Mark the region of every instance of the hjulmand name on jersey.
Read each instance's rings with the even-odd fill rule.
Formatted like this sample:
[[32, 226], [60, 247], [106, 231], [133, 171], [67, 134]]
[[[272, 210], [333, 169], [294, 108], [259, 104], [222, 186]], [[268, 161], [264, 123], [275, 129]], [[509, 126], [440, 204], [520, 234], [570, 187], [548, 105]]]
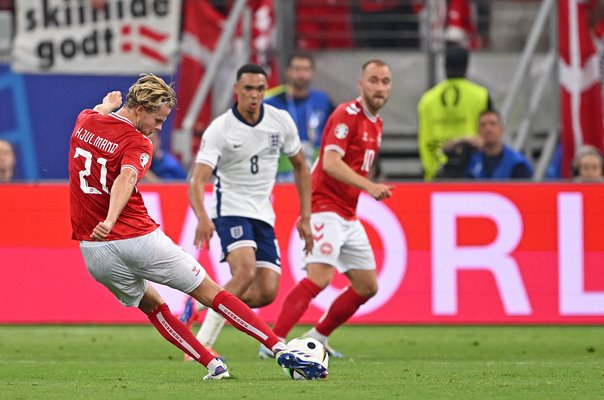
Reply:
[[102, 151], [112, 154], [114, 153], [118, 146], [118, 144], [114, 143], [95, 134], [81, 127], [76, 130], [75, 137], [78, 139], [82, 140], [83, 142], [88, 143]]

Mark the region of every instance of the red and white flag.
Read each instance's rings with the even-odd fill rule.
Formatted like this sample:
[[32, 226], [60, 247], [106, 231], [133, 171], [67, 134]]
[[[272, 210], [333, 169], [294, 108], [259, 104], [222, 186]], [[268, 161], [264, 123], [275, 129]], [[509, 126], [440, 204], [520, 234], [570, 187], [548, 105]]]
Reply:
[[[178, 103], [174, 118], [174, 127], [177, 132], [183, 127], [183, 121], [189, 111], [190, 105], [214, 53], [227, 17], [213, 6], [209, 0], [185, 0], [183, 7], [183, 33], [180, 69], [177, 87]], [[277, 85], [279, 79], [275, 55], [274, 31], [275, 27], [273, 0], [248, 0], [247, 5], [252, 11], [251, 61], [263, 66], [269, 75], [268, 87]], [[238, 59], [242, 45], [241, 20], [232, 43], [229, 54], [224, 61], [218, 79], [235, 80], [234, 74], [239, 65], [231, 65]], [[212, 110], [212, 89], [209, 94], [201, 106], [193, 128], [195, 133], [201, 133], [206, 129], [215, 114], [226, 110]], [[195, 153], [199, 145], [199, 135], [194, 135], [191, 145], [191, 154]], [[175, 147], [173, 142], [173, 151], [180, 155], [182, 159], [187, 160], [189, 155], [183, 153], [183, 149]]]
[[[183, 7], [183, 31], [180, 69], [177, 86], [178, 103], [174, 118], [174, 125], [176, 129], [182, 128], [182, 124], [199, 83], [202, 79], [206, 68], [210, 61], [220, 36], [225, 18], [222, 14], [206, 1], [185, 0]], [[206, 102], [202, 105], [194, 126], [195, 131], [204, 131], [211, 119], [211, 92]]]
[[585, 143], [594, 146], [600, 150], [604, 150], [604, 131], [601, 86], [601, 75], [599, 71], [599, 56], [589, 27], [588, 20], [590, 2], [586, 0], [560, 0], [558, 4], [559, 26], [559, 36], [561, 103], [562, 175], [567, 178], [570, 174], [572, 160], [577, 149]]

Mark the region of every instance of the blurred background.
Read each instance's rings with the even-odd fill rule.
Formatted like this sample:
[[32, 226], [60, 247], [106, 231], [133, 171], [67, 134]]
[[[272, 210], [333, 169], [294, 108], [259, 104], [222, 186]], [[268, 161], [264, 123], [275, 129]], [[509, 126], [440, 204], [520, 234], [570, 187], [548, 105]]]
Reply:
[[[535, 180], [544, 180], [563, 129], [561, 122], [563, 93], [560, 89], [560, 37], [566, 40], [573, 35], [558, 29], [559, 18], [568, 18], [563, 2], [530, 0], [256, 0], [244, 1], [222, 0], [82, 0], [78, 2], [21, 0], [1, 0], [0, 13], [0, 137], [12, 141], [17, 153], [16, 179], [25, 180], [58, 180], [68, 178], [64, 158], [74, 117], [82, 108], [94, 106], [109, 89], [125, 91], [139, 72], [153, 72], [177, 83], [179, 107], [162, 131], [162, 146], [177, 156], [187, 170], [202, 133], [211, 118], [224, 112], [233, 101], [231, 89], [236, 68], [248, 59], [260, 63], [269, 69], [273, 87], [284, 81], [287, 56], [297, 49], [311, 52], [317, 62], [314, 85], [327, 93], [335, 104], [356, 97], [360, 64], [371, 58], [382, 58], [390, 64], [394, 79], [391, 100], [381, 113], [384, 123], [384, 140], [381, 161], [385, 178], [392, 180], [422, 179], [417, 140], [417, 104], [422, 94], [445, 77], [442, 60], [445, 41], [456, 41], [471, 52], [467, 78], [488, 88], [494, 104], [506, 122], [505, 141], [524, 153], [535, 167]], [[593, 22], [596, 5], [578, 2], [582, 26], [576, 27], [579, 37], [593, 38], [594, 44], [576, 43], [580, 57], [578, 70], [566, 75], [575, 77], [578, 90], [586, 90], [581, 68], [590, 52], [597, 53], [597, 24]], [[599, 130], [591, 144], [601, 149], [601, 124], [594, 113], [588, 131]], [[578, 129], [574, 122], [567, 129]], [[569, 112], [582, 113], [573, 107]]]

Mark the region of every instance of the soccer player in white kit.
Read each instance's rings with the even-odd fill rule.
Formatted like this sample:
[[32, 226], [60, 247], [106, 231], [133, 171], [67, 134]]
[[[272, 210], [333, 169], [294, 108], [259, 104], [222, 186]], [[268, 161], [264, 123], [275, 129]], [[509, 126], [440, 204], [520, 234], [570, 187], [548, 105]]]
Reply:
[[224, 316], [238, 329], [254, 338], [274, 352], [280, 366], [288, 368], [302, 368], [310, 379], [325, 378], [328, 371], [319, 363], [313, 363], [300, 359], [283, 344], [263, 321], [242, 301], [216, 284], [194, 258], [170, 240], [148, 214], [141, 195], [136, 186], [150, 168], [152, 156], [152, 144], [148, 136], [158, 133], [177, 101], [173, 89], [161, 79], [151, 74], [144, 74], [130, 87], [124, 106], [116, 112], [111, 112], [122, 104], [121, 92], [111, 92], [93, 109], [84, 110], [78, 115], [70, 142], [69, 164], [70, 188], [70, 212], [74, 239], [80, 241], [80, 248], [88, 270], [93, 278], [108, 288], [123, 305], [137, 307], [148, 316], [149, 320], [163, 337], [209, 370], [204, 379], [220, 379], [229, 377], [229, 372], [223, 361], [215, 357], [196, 339], [185, 325], [171, 314], [168, 306], [157, 291], [148, 281], [160, 283], [189, 294], [201, 303]]
[[273, 329], [280, 338], [285, 338], [307, 309], [313, 298], [329, 285], [337, 271], [346, 275], [350, 283], [334, 301], [318, 322], [306, 335], [322, 342], [332, 357], [342, 357], [327, 344], [329, 335], [352, 316], [360, 306], [376, 294], [378, 288], [375, 258], [365, 230], [355, 213], [361, 191], [365, 191], [378, 201], [392, 196], [391, 186], [370, 181], [367, 177], [381, 145], [382, 121], [377, 112], [388, 102], [391, 89], [391, 70], [382, 60], [370, 60], [363, 65], [359, 82], [360, 96], [353, 100], [340, 104], [331, 115], [325, 127], [319, 156], [312, 170], [312, 211], [311, 222], [315, 243], [312, 253], [305, 257], [306, 276], [288, 293]]
[[[288, 156], [292, 163], [300, 204], [300, 216], [297, 227], [307, 253], [312, 250], [312, 237], [310, 227], [310, 174], [295, 123], [287, 112], [262, 103], [267, 83], [267, 74], [261, 67], [254, 64], [246, 64], [237, 71], [237, 80], [234, 86], [237, 101], [232, 108], [214, 120], [203, 134], [202, 141], [191, 176], [189, 195], [191, 205], [199, 221], [195, 236], [195, 245], [200, 247], [209, 242], [215, 230], [220, 237], [223, 256], [230, 266], [232, 278], [224, 287], [251, 307], [260, 307], [270, 304], [277, 295], [280, 275], [280, 259], [277, 240], [274, 231], [275, 214], [270, 199], [275, 182], [280, 152]], [[197, 337], [207, 347], [213, 346], [224, 324], [224, 317], [209, 309]], [[204, 188], [215, 175], [214, 195], [210, 219], [204, 205]]]

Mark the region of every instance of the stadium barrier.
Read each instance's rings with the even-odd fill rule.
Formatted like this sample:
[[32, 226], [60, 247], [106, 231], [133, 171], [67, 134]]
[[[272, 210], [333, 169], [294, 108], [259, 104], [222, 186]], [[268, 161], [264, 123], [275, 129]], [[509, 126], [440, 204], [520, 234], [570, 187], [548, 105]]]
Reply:
[[[412, 184], [396, 184], [393, 198], [381, 203], [362, 195], [359, 206], [359, 216], [366, 227], [377, 258], [380, 289], [377, 295], [361, 308], [350, 322], [368, 324], [587, 324], [604, 323], [604, 236], [600, 228], [604, 225], [604, 186], [596, 184]], [[144, 315], [137, 310], [122, 307], [108, 291], [88, 275], [77, 242], [70, 240], [68, 184], [20, 184], [0, 186], [0, 305], [0, 323], [146, 323]], [[216, 236], [212, 239], [210, 250], [199, 253], [192, 245], [196, 220], [188, 205], [186, 184], [163, 185], [143, 184], [140, 188], [150, 213], [174, 241], [196, 256], [217, 281], [224, 283], [229, 277], [228, 266], [219, 263], [220, 245]], [[298, 206], [297, 195], [294, 186], [276, 186], [274, 197], [282, 261], [282, 273], [280, 293], [275, 303], [257, 311], [266, 321], [273, 322], [286, 294], [295, 282], [303, 276], [301, 244], [295, 228]], [[347, 281], [341, 276], [314, 301], [302, 322], [316, 321]], [[179, 292], [160, 286], [161, 292], [174, 312], [180, 312], [184, 298]]]

